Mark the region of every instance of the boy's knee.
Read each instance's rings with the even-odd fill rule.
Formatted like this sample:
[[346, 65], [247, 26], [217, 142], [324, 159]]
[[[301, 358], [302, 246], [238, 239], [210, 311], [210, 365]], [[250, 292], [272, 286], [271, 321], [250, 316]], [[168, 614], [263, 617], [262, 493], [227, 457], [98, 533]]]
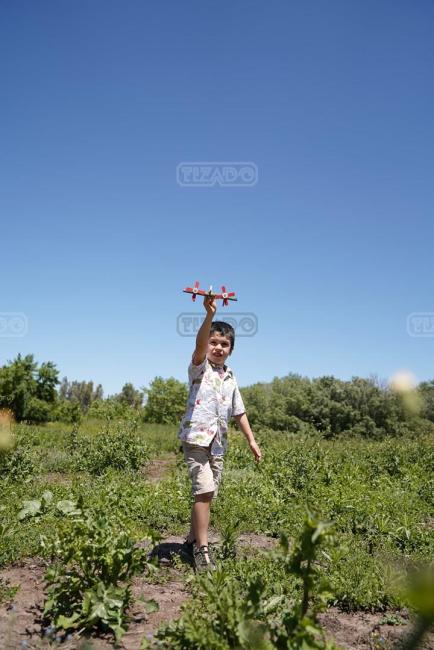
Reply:
[[195, 495], [195, 497], [194, 497], [196, 502], [207, 502], [212, 500], [214, 494], [213, 490], [212, 492], [208, 492]]

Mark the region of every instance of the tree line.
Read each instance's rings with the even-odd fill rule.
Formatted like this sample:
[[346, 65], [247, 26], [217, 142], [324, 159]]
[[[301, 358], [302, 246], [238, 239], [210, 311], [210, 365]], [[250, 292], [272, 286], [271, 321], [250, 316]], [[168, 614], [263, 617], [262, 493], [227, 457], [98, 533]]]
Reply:
[[[411, 434], [434, 430], [434, 380], [420, 383], [414, 392], [413, 407], [409, 409], [409, 401], [373, 376], [369, 379], [354, 377], [348, 382], [329, 376], [311, 379], [293, 373], [267, 383], [258, 383], [240, 389], [252, 427], [297, 433], [319, 434], [327, 438], [352, 434], [370, 437]], [[65, 376], [61, 381], [54, 362], [37, 363], [32, 355], [19, 356], [0, 368], [0, 409], [9, 409], [16, 420], [37, 423], [52, 421], [78, 422], [84, 417], [107, 418], [122, 417], [133, 411], [147, 422], [177, 424], [184, 412], [188, 394], [187, 385], [173, 378], [155, 377], [148, 388], [138, 389], [126, 382], [119, 393], [104, 398], [103, 387], [90, 381], [69, 381]]]

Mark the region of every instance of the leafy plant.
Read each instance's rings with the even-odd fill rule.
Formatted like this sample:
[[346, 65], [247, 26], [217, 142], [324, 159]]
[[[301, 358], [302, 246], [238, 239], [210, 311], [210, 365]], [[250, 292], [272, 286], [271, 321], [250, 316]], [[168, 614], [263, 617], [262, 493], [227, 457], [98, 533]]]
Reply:
[[93, 474], [102, 474], [107, 468], [112, 467], [121, 470], [137, 470], [150, 458], [145, 444], [130, 427], [121, 424], [116, 429], [108, 429], [92, 437], [83, 438], [80, 442], [77, 458], [78, 468], [86, 470]]
[[2, 604], [12, 600], [15, 595], [19, 589], [19, 585], [12, 586], [8, 584], [0, 577], [0, 604]]
[[282, 559], [289, 573], [298, 577], [301, 581], [302, 591], [300, 600], [291, 607], [284, 610], [280, 618], [271, 627], [270, 634], [273, 646], [281, 650], [288, 648], [324, 648], [329, 646], [322, 636], [317, 617], [320, 610], [324, 608], [331, 595], [328, 585], [321, 574], [316, 560], [319, 548], [331, 534], [331, 523], [318, 521], [309, 515], [305, 522], [303, 530], [296, 545], [290, 554], [288, 540], [285, 534], [281, 536]]
[[[18, 514], [19, 521], [45, 514], [51, 509], [53, 511], [53, 493], [47, 489], [42, 495], [41, 499], [25, 500], [23, 501], [21, 509]], [[68, 516], [77, 516], [82, 514], [82, 500], [77, 501], [67, 499], [69, 500], [61, 500], [57, 501], [56, 506], [57, 511], [63, 515]]]
[[154, 647], [178, 650], [203, 650], [201, 649], [226, 650], [230, 648], [267, 648], [271, 646], [259, 644], [265, 628], [258, 620], [260, 613], [260, 598], [262, 585], [259, 580], [250, 582], [246, 590], [241, 590], [239, 585], [221, 569], [207, 575], [199, 577], [196, 586], [195, 598], [192, 604], [186, 607], [180, 620], [167, 625], [156, 634], [156, 642], [151, 646], [146, 638], [142, 643], [142, 648]]
[[33, 474], [35, 470], [35, 467], [30, 449], [27, 444], [20, 440], [19, 442], [15, 441], [15, 445], [11, 449], [5, 450], [0, 454], [0, 479], [6, 479], [10, 481], [21, 481], [25, 480]]
[[[73, 520], [72, 526], [61, 531], [53, 542], [48, 544], [54, 564], [47, 570], [45, 577], [48, 593], [44, 608], [44, 617], [57, 629], [69, 630], [98, 628], [112, 631], [118, 642], [127, 628], [127, 616], [126, 611], [132, 600], [130, 584], [132, 578], [136, 573], [144, 571], [149, 565], [143, 550], [137, 548], [125, 527], [119, 522], [115, 524], [108, 516], [102, 513], [96, 514], [89, 510], [83, 510], [81, 516]], [[149, 539], [154, 541], [155, 537], [150, 533]]]
[[33, 517], [46, 511], [48, 507], [51, 503], [53, 498], [52, 492], [47, 490], [42, 495], [41, 499], [31, 500], [24, 500], [22, 509], [18, 512], [18, 519], [21, 521], [29, 517]]
[[141, 648], [160, 648], [174, 650], [310, 650], [321, 650], [334, 648], [333, 644], [326, 641], [317, 621], [317, 613], [329, 595], [319, 576], [315, 563], [318, 548], [330, 534], [330, 524], [316, 521], [309, 516], [294, 551], [290, 554], [287, 537], [281, 536], [281, 550], [275, 557], [275, 561], [283, 565], [287, 572], [297, 577], [301, 582], [302, 590], [300, 600], [294, 604], [288, 601], [283, 593], [265, 599], [265, 583], [260, 577], [247, 577], [244, 586], [222, 568], [206, 575], [200, 575], [197, 580], [192, 600], [185, 605], [180, 619], [160, 629], [157, 633], [154, 642], [144, 639]]
[[238, 534], [239, 528], [239, 521], [233, 522], [229, 521], [224, 525], [221, 530], [221, 541], [218, 550], [218, 555], [219, 559], [224, 560], [230, 559], [236, 557], [236, 542]]

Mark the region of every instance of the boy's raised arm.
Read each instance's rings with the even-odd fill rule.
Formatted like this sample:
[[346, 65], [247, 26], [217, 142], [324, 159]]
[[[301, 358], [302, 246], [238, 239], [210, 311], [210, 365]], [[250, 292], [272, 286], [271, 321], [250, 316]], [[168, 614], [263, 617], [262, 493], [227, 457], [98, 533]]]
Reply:
[[209, 296], [204, 296], [204, 306], [206, 310], [206, 316], [197, 334], [196, 341], [196, 347], [193, 356], [193, 365], [199, 365], [204, 361], [208, 348], [208, 343], [212, 320], [216, 310], [216, 306], [215, 299]]

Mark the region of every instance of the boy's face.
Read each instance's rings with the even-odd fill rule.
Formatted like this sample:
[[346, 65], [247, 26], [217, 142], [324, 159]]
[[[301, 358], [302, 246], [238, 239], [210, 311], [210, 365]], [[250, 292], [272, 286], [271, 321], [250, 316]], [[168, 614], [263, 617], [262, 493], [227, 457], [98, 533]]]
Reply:
[[208, 345], [207, 358], [211, 361], [217, 365], [223, 366], [227, 358], [231, 353], [231, 342], [229, 338], [217, 332], [213, 332], [209, 338]]

